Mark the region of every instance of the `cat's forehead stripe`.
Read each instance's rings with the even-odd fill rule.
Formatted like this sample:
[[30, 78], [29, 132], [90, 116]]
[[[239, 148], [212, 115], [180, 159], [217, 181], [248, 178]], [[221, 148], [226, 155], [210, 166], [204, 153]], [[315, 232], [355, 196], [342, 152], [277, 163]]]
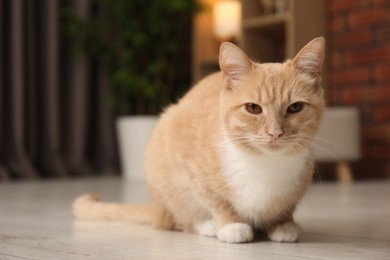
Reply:
[[272, 102], [285, 100], [289, 100], [291, 96], [291, 93], [289, 84], [292, 84], [287, 81], [285, 76], [280, 74], [275, 74], [264, 74], [258, 81], [256, 85], [257, 91], [257, 96], [261, 102]]

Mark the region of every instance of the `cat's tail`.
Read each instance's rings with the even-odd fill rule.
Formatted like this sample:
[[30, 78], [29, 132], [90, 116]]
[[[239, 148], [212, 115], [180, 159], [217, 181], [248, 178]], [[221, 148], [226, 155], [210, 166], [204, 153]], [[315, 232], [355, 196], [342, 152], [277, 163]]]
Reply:
[[73, 213], [76, 218], [84, 220], [99, 220], [122, 221], [131, 222], [135, 223], [144, 224], [151, 224], [152, 220], [152, 204], [137, 205], [121, 204], [113, 203], [101, 202], [99, 198], [96, 194], [90, 193], [91, 194], [86, 194], [79, 197], [74, 201], [73, 208]]

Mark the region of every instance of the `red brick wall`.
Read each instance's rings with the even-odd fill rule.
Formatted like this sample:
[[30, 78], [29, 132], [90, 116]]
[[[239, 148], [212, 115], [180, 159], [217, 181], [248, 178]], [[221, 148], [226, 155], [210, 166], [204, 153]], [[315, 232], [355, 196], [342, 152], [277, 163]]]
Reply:
[[362, 122], [362, 160], [352, 166], [357, 176], [363, 178], [390, 176], [390, 0], [328, 0], [328, 15], [329, 35], [328, 44], [329, 66], [328, 83], [329, 81], [328, 100], [330, 105], [354, 105], [360, 109]]

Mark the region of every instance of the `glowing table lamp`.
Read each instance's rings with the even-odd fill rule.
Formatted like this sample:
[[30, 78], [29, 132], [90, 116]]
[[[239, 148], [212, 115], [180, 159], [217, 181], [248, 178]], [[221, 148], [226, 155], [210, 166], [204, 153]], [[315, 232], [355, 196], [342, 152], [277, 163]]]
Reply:
[[233, 0], [221, 0], [216, 2], [213, 9], [213, 13], [214, 31], [215, 35], [219, 40], [224, 41], [233, 41], [233, 42], [237, 40], [241, 33], [241, 1]]

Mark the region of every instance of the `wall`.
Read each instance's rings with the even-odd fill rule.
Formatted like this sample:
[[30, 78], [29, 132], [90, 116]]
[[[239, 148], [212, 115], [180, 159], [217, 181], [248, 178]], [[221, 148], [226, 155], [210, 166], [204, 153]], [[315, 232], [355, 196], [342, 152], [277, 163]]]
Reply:
[[330, 105], [353, 105], [360, 108], [362, 122], [362, 160], [352, 165], [356, 176], [365, 178], [390, 176], [390, 0], [329, 0], [328, 5], [329, 31], [328, 47], [329, 65], [328, 81], [329, 79], [328, 100]]

